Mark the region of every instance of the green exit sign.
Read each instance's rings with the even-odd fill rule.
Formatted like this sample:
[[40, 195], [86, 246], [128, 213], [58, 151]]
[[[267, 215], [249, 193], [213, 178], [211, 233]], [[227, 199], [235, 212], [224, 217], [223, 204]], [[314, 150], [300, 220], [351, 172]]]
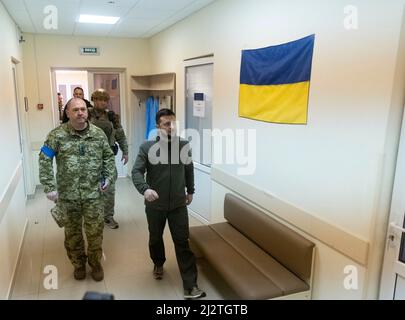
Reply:
[[83, 55], [98, 55], [100, 54], [99, 49], [99, 47], [80, 47], [80, 54]]

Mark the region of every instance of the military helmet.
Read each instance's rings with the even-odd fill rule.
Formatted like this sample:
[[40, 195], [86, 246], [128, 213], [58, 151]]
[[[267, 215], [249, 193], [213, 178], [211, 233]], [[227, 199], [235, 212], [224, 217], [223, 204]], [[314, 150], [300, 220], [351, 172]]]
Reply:
[[108, 101], [110, 100], [110, 96], [108, 92], [103, 89], [98, 89], [92, 93], [91, 97], [91, 101], [98, 100], [103, 100]]

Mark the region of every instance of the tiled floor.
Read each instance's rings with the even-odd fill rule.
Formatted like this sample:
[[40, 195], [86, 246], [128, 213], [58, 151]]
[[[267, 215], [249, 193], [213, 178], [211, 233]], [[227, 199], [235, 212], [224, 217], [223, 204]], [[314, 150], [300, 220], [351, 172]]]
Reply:
[[[94, 291], [102, 293], [112, 293], [116, 299], [149, 299], [164, 300], [183, 299], [183, 292], [179, 273], [174, 253], [174, 249], [168, 228], [166, 228], [164, 234], [167, 258], [164, 279], [159, 281], [152, 278], [152, 263], [149, 257], [148, 246], [148, 232], [146, 218], [144, 212], [143, 198], [137, 193], [129, 179], [119, 179], [117, 183], [116, 200], [116, 219], [120, 225], [119, 229], [113, 230], [105, 227], [103, 245], [104, 255], [103, 264], [105, 272], [105, 281], [98, 282], [92, 281], [90, 273], [84, 281], [76, 281], [73, 277], [73, 268], [67, 257], [63, 243], [63, 229], [58, 228], [49, 213], [53, 203], [47, 200], [42, 190], [38, 190], [35, 198], [28, 201], [27, 210], [29, 218], [29, 223], [17, 271], [11, 299], [82, 299], [86, 291]], [[198, 261], [199, 275], [199, 286], [207, 292], [207, 299], [234, 299], [233, 292], [223, 284], [203, 261]], [[55, 266], [57, 271], [57, 282], [50, 282], [49, 273], [44, 272], [46, 266]], [[190, 216], [190, 226], [201, 224], [198, 220]], [[58, 289], [48, 289], [50, 284]]]

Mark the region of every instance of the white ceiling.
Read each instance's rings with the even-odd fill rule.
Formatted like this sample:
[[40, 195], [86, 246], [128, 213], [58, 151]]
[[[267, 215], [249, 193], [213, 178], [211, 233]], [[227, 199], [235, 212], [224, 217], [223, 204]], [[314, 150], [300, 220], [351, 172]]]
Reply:
[[[4, 5], [11, 16], [19, 26], [23, 32], [31, 33], [54, 34], [60, 35], [122, 37], [148, 38], [161, 31], [199, 10], [215, 0], [0, 0]], [[121, 18], [116, 25], [109, 25], [85, 24], [77, 22], [80, 14], [85, 14], [109, 16], [117, 16]], [[45, 29], [43, 23], [49, 12], [44, 12], [45, 6], [52, 5], [57, 8], [57, 29]]]

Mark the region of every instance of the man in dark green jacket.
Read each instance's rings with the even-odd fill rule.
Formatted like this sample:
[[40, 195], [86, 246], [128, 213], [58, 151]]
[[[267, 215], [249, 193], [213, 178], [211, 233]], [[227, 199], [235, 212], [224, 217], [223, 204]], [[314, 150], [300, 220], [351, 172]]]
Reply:
[[[128, 161], [128, 146], [125, 134], [119, 120], [119, 116], [112, 111], [108, 111], [107, 108], [110, 97], [109, 93], [102, 89], [95, 90], [90, 98], [94, 104], [94, 108], [88, 108], [89, 116], [89, 121], [96, 126], [102, 129], [106, 135], [115, 156], [118, 151], [117, 141], [122, 153], [122, 160], [124, 165], [126, 165]], [[117, 179], [117, 170], [115, 170], [115, 179], [111, 183], [107, 192], [104, 193], [104, 220], [105, 224], [112, 229], [117, 229], [119, 226], [118, 222], [114, 219], [115, 207], [115, 183]]]
[[[167, 219], [175, 248], [176, 256], [184, 288], [184, 298], [189, 299], [200, 298], [206, 295], [197, 285], [197, 269], [194, 255], [189, 246], [189, 229], [187, 205], [192, 202], [194, 191], [194, 171], [190, 148], [188, 142], [180, 139], [176, 134], [174, 125], [176, 120], [174, 113], [168, 109], [161, 109], [156, 116], [156, 123], [158, 131], [158, 137], [153, 141], [146, 141], [140, 147], [132, 173], [132, 179], [136, 188], [145, 198], [146, 213], [149, 230], [149, 246], [150, 256], [154, 264], [153, 274], [155, 279], [161, 279], [163, 275], [163, 265], [166, 259], [163, 238], [163, 233]], [[146, 182], [144, 177], [146, 171]]]

